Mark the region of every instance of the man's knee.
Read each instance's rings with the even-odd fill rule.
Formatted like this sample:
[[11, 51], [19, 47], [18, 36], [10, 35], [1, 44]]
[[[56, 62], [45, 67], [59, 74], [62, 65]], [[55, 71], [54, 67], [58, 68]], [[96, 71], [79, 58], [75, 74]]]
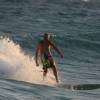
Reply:
[[45, 68], [43, 69], [46, 74], [47, 72], [47, 68]]

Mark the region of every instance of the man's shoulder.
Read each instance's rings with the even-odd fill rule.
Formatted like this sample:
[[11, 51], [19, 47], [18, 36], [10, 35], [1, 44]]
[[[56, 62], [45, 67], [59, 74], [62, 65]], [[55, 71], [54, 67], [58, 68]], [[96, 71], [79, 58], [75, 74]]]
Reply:
[[49, 40], [48, 42], [50, 45], [54, 45], [54, 43], [53, 42]]

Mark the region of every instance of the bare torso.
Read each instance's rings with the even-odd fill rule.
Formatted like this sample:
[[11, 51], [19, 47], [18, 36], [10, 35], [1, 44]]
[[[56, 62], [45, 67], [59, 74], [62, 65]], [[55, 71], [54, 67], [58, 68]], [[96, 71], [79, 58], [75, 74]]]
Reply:
[[49, 40], [42, 40], [40, 47], [42, 49], [40, 50], [41, 54], [47, 53], [45, 54], [51, 55], [51, 50], [50, 52], [51, 48], [51, 45]]

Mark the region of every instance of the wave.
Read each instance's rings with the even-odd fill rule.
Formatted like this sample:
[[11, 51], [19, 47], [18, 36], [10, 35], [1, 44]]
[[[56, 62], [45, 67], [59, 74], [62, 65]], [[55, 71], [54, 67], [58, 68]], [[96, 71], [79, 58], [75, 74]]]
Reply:
[[13, 41], [8, 38], [1, 38], [0, 41], [0, 75], [1, 75], [0, 77], [8, 78], [13, 79], [24, 81], [31, 82], [31, 83], [44, 84], [55, 84], [55, 79], [54, 81], [53, 76], [49, 70], [49, 73], [46, 79], [44, 81], [43, 78], [42, 72], [42, 68], [41, 64], [40, 67], [36, 67], [34, 59], [34, 55], [32, 58], [28, 55], [25, 54], [22, 50], [19, 44], [14, 43]]
[[66, 100], [71, 100], [69, 96], [66, 96], [66, 92], [62, 92], [61, 89], [54, 87], [45, 85], [33, 84], [21, 81], [12, 80], [6, 79], [0, 79], [0, 100], [9, 100], [7, 99], [12, 100], [52, 100], [50, 99], [55, 100], [63, 100], [61, 99]]
[[32, 99], [40, 100], [40, 98], [43, 98], [43, 93], [42, 95], [43, 91], [42, 89], [51, 89], [49, 88], [53, 89], [52, 88], [48, 86], [42, 85], [33, 84], [22, 81], [11, 80], [7, 79], [0, 79], [0, 100], [8, 100], [6, 99], [12, 100], [10, 99], [15, 100], [34, 100]]

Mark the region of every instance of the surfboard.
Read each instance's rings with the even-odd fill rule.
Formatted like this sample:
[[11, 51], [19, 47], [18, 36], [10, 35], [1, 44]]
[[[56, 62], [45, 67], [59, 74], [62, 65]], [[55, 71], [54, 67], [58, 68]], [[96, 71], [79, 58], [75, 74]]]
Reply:
[[88, 90], [99, 89], [100, 88], [100, 84], [78, 84], [74, 85], [68, 84], [59, 84], [58, 87], [71, 90]]

